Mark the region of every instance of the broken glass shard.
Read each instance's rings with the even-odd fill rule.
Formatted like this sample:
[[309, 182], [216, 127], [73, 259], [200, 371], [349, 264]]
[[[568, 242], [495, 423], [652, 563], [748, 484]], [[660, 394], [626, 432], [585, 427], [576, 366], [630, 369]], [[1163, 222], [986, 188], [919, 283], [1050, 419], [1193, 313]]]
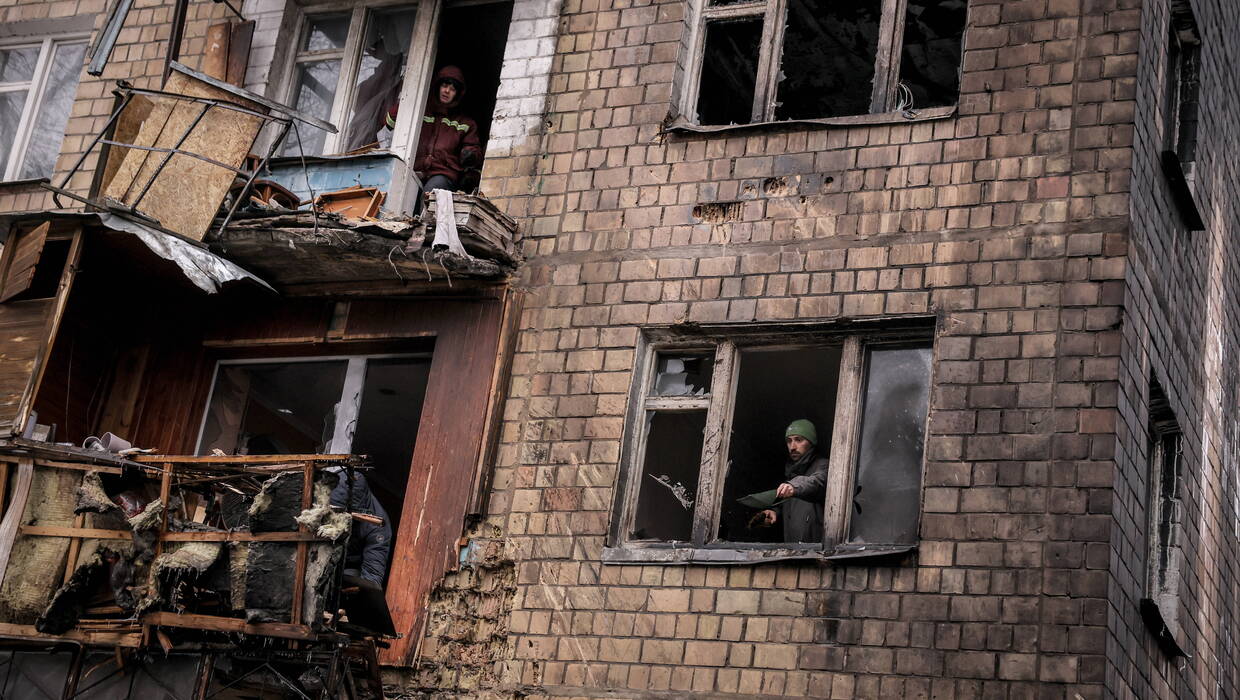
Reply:
[[654, 394], [665, 396], [707, 395], [710, 391], [714, 364], [713, 354], [661, 354], [658, 359], [654, 390]]
[[688, 541], [692, 536], [693, 503], [696, 497], [706, 417], [706, 411], [652, 412], [647, 414], [646, 446], [641, 479], [639, 484], [632, 540]]

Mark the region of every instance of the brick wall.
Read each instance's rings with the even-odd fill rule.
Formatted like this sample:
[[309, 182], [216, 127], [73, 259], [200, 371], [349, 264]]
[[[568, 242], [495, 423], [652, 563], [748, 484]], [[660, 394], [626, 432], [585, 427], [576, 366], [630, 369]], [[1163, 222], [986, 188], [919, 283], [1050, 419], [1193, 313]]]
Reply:
[[[1119, 401], [1120, 411], [1111, 562], [1112, 587], [1108, 682], [1116, 697], [1224, 698], [1237, 696], [1236, 620], [1238, 497], [1237, 485], [1240, 432], [1236, 410], [1238, 395], [1236, 246], [1233, 232], [1237, 229], [1235, 144], [1239, 135], [1229, 114], [1236, 109], [1235, 70], [1230, 60], [1240, 8], [1225, 0], [1199, 0], [1192, 3], [1202, 36], [1201, 109], [1196, 192], [1206, 231], [1186, 232], [1158, 161], [1166, 112], [1163, 103], [1169, 1], [1149, 0], [1142, 9], [1135, 143], [1132, 156], [1132, 212]], [[1148, 382], [1152, 374], [1159, 380], [1183, 429], [1186, 458], [1183, 505], [1185, 563], [1180, 616], [1188, 660], [1173, 661], [1161, 650], [1137, 613], [1146, 568]]]
[[[139, 87], [149, 88], [161, 86], [174, 0], [136, 0], [103, 74], [97, 78], [87, 75], [84, 66], [52, 182], [60, 185], [64, 175], [107, 121], [114, 106], [112, 91], [116, 80], [123, 79]], [[11, 0], [0, 7], [0, 23], [6, 23], [94, 15], [96, 30], [104, 25], [111, 4], [104, 0]], [[228, 17], [230, 13], [222, 3], [194, 1], [190, 3], [181, 51], [181, 62], [196, 69], [204, 52], [207, 26]], [[0, 182], [0, 212], [41, 210], [55, 207], [50, 194], [38, 187], [27, 185], [6, 185]], [[86, 194], [93, 176], [93, 155], [68, 186], [73, 191]]]
[[[685, 24], [686, 3], [564, 0], [541, 155], [489, 158], [483, 188], [522, 223], [527, 294], [487, 517], [517, 561], [517, 586], [501, 683], [532, 696], [785, 695], [842, 698], [911, 697], [1099, 698], [1106, 695], [1112, 494], [1129, 208], [1128, 191], [1141, 8], [1120, 0], [974, 1], [970, 13], [959, 114], [941, 120], [843, 128], [755, 128], [703, 136], [660, 133], [671, 103]], [[938, 319], [919, 553], [901, 566], [773, 564], [726, 567], [603, 564], [637, 337], [642, 325], [690, 322], [829, 321], [929, 314]]]

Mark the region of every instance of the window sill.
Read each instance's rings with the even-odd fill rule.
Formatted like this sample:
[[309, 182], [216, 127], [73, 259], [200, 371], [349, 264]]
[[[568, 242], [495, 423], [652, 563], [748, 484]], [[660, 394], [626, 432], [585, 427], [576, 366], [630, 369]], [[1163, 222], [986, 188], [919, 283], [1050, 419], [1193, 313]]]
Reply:
[[1168, 623], [1168, 619], [1163, 613], [1162, 606], [1157, 600], [1150, 598], [1141, 598], [1140, 603], [1140, 613], [1146, 625], [1156, 638], [1160, 646], [1169, 657], [1174, 658], [1187, 656], [1182, 643], [1183, 634], [1174, 623]]
[[37, 187], [45, 183], [49, 183], [50, 179], [46, 177], [41, 177], [37, 178], [32, 178], [12, 180], [0, 180], [0, 189], [20, 188], [31, 187]]
[[816, 545], [786, 546], [757, 545], [750, 547], [699, 547], [678, 543], [643, 543], [604, 548], [601, 559], [606, 564], [680, 564], [741, 565], [780, 561], [811, 561], [847, 564], [898, 557], [916, 550], [916, 545], [876, 545], [856, 546], [842, 545], [827, 553]]
[[1190, 231], [1197, 231], [1204, 230], [1204, 222], [1201, 216], [1194, 194], [1185, 174], [1180, 158], [1175, 152], [1167, 150], [1161, 153], [1161, 160], [1162, 170], [1171, 190], [1172, 197], [1183, 221]]
[[916, 110], [912, 116], [906, 116], [901, 112], [891, 112], [827, 118], [760, 122], [744, 124], [712, 125], [697, 125], [680, 116], [664, 127], [664, 132], [677, 133], [711, 133], [732, 132], [779, 127], [812, 127], [823, 128], [912, 123], [945, 119], [955, 115], [957, 107], [953, 105]]

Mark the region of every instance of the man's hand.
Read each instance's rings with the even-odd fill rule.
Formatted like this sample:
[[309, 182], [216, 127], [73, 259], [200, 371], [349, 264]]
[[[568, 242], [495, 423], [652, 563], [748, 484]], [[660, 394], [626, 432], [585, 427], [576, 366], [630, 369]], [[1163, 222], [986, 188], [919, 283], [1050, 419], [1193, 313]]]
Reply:
[[777, 515], [775, 510], [767, 509], [754, 514], [750, 519], [748, 523], [749, 528], [765, 527], [769, 527], [773, 525], [777, 522]]
[[782, 499], [789, 498], [796, 495], [796, 489], [789, 483], [781, 483], [776, 491], [776, 497]]

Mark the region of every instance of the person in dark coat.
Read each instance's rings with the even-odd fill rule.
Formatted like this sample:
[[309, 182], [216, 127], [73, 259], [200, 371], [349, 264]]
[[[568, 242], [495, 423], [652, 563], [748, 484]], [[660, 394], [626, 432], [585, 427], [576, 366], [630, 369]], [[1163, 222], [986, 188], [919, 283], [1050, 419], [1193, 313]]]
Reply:
[[[371, 490], [365, 477], [360, 472], [353, 472], [353, 479], [351, 512], [373, 515], [382, 519], [382, 524], [375, 524], [355, 519], [352, 524], [346, 553], [345, 574], [358, 576], [382, 587], [387, 572], [391, 550], [392, 530], [388, 515]], [[330, 505], [344, 509], [349, 501], [349, 479], [344, 469], [333, 469], [340, 477], [330, 496]]]
[[823, 535], [823, 513], [828, 460], [818, 454], [816, 428], [809, 420], [801, 419], [792, 422], [785, 430], [785, 441], [789, 457], [784, 467], [785, 481], [776, 489], [776, 497], [784, 500], [773, 508], [761, 511], [755, 518], [760, 525], [771, 526], [781, 522], [783, 528], [784, 542], [821, 542]]
[[423, 118], [414, 166], [423, 182], [423, 192], [428, 193], [434, 189], [455, 190], [460, 184], [465, 170], [479, 164], [482, 156], [478, 128], [475, 121], [458, 110], [466, 89], [464, 75], [458, 67], [449, 65], [439, 70], [434, 79]]

